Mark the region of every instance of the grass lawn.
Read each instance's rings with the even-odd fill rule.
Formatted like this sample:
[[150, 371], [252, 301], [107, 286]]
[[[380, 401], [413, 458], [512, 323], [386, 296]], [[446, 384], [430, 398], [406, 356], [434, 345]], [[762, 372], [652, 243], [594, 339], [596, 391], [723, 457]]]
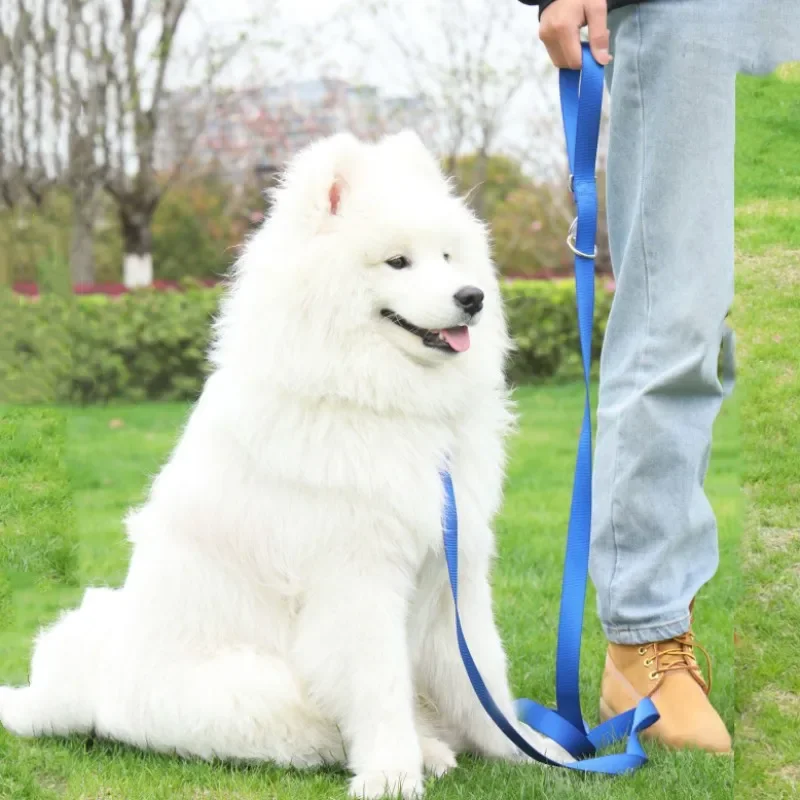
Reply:
[[[670, 754], [649, 746], [651, 764], [634, 776], [615, 779], [581, 777], [528, 765], [514, 767], [461, 758], [461, 768], [429, 787], [430, 798], [584, 798], [588, 800], [724, 798], [739, 797], [796, 798], [800, 781], [800, 472], [800, 391], [797, 371], [800, 334], [800, 87], [776, 78], [740, 80], [737, 168], [737, 304], [735, 312], [740, 364], [739, 388], [718, 422], [708, 490], [719, 519], [722, 563], [718, 576], [700, 595], [696, 630], [715, 658], [714, 699], [729, 726], [736, 723], [736, 775], [730, 759], [690, 754]], [[183, 405], [148, 406], [73, 411], [6, 411], [0, 422], [0, 683], [25, 681], [32, 636], [39, 625], [54, 619], [60, 608], [76, 604], [86, 583], [120, 583], [129, 557], [119, 521], [126, 507], [140, 498], [149, 478], [171, 447], [187, 409]], [[579, 387], [520, 390], [521, 429], [514, 442], [505, 508], [498, 524], [501, 557], [496, 578], [496, 603], [512, 666], [512, 681], [516, 692], [552, 703], [554, 634], [571, 474], [582, 405]], [[147, 800], [182, 798], [317, 800], [345, 797], [346, 775], [332, 770], [303, 775], [262, 765], [249, 767], [189, 762], [86, 739], [21, 741], [0, 731], [0, 799]], [[585, 710], [594, 720], [603, 645], [590, 609], [584, 652]], [[737, 630], [735, 696], [733, 628]]]
[[[507, 500], [498, 528], [501, 550], [496, 593], [500, 622], [509, 648], [513, 685], [519, 694], [553, 701], [555, 628], [572, 467], [581, 407], [579, 386], [519, 391], [523, 425], [514, 442]], [[54, 618], [60, 606], [77, 603], [83, 584], [103, 582], [118, 584], [125, 574], [128, 552], [119, 523], [127, 506], [140, 498], [150, 476], [168, 452], [187, 411], [181, 404], [79, 410], [68, 414], [66, 441], [54, 439], [64, 453], [47, 456], [50, 462], [66, 458], [68, 476], [72, 483], [79, 544], [72, 586], [30, 579], [15, 581], [8, 623], [0, 635], [0, 682], [25, 682], [32, 635], [38, 625]], [[0, 797], [21, 798], [223, 798], [344, 798], [346, 781], [343, 773], [321, 772], [311, 777], [263, 766], [245, 768], [187, 762], [98, 741], [21, 741], [0, 731]], [[430, 786], [431, 798], [553, 797], [622, 798], [730, 797], [732, 790], [732, 764], [729, 759], [691, 755], [676, 756], [653, 750], [653, 766], [630, 778], [616, 780], [575, 777], [531, 765], [516, 767], [463, 759], [464, 768]], [[732, 625], [730, 610], [735, 602], [738, 583], [735, 577], [740, 513], [736, 411], [731, 405], [721, 417], [709, 490], [720, 519], [724, 570], [703, 594], [698, 611], [698, 627], [716, 657], [715, 699], [729, 723], [733, 720]], [[594, 720], [603, 646], [595, 621], [588, 626], [584, 675], [587, 715]], [[28, 500], [27, 531], [37, 531], [36, 494]], [[16, 495], [30, 494], [31, 481], [21, 476], [13, 488]], [[29, 426], [56, 425], [55, 414], [44, 414]], [[32, 474], [39, 472], [35, 462], [28, 461]], [[54, 484], [67, 479], [57, 472]]]
[[736, 793], [743, 797], [795, 798], [800, 794], [800, 456], [800, 147], [800, 64], [795, 67], [794, 80], [739, 78], [740, 111], [737, 132], [737, 240], [739, 248], [735, 318], [739, 339], [743, 473], [746, 507], [742, 554], [743, 592], [735, 621], [740, 639], [736, 660], [736, 704], [737, 710]]

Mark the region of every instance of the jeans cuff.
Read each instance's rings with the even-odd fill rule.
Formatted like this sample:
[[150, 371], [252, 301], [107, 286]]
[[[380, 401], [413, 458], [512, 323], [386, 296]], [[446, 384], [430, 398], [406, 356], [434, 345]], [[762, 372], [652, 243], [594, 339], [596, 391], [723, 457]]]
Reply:
[[690, 615], [687, 614], [679, 620], [665, 623], [659, 625], [643, 627], [619, 626], [602, 623], [603, 630], [609, 642], [622, 645], [640, 645], [667, 640], [685, 634], [690, 630], [691, 620]]

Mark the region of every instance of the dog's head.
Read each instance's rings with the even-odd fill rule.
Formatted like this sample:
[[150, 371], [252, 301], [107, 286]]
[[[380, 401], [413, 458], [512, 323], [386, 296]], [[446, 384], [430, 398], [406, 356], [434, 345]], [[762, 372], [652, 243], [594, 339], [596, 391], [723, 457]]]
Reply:
[[495, 352], [494, 366], [501, 362], [506, 342], [500, 298], [484, 227], [451, 189], [434, 158], [415, 134], [407, 131], [368, 145], [345, 133], [318, 142], [295, 157], [275, 194], [271, 218], [248, 245], [239, 270], [239, 291], [260, 298], [264, 323], [281, 328], [282, 349], [308, 361], [332, 360], [349, 370], [369, 372], [368, 364], [380, 360], [383, 370], [427, 369], [463, 372]]

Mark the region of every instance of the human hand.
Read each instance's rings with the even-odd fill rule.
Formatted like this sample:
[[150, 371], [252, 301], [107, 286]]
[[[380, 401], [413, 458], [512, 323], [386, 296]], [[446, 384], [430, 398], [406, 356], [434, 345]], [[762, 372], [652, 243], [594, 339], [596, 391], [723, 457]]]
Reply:
[[612, 59], [608, 51], [609, 43], [609, 33], [607, 27], [607, 11], [606, 0], [555, 0], [542, 12], [539, 31], [539, 37], [546, 47], [553, 64], [560, 68], [580, 69], [582, 64], [580, 29], [588, 23], [590, 49], [596, 61], [605, 67]]

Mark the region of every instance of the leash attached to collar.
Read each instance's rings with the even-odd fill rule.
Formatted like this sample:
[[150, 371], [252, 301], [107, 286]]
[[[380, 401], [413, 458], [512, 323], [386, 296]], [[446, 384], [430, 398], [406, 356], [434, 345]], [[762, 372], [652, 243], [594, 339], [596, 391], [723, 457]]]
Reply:
[[[530, 745], [518, 729], [499, 709], [485, 684], [464, 637], [458, 609], [458, 524], [455, 493], [450, 472], [441, 472], [444, 491], [443, 528], [444, 548], [455, 611], [456, 631], [461, 657], [476, 695], [491, 719], [522, 752], [540, 763], [581, 771], [615, 775], [635, 770], [648, 760], [637, 735], [660, 718], [650, 698], [643, 699], [636, 707], [592, 729], [584, 721], [581, 708], [579, 678], [581, 640], [588, 571], [591, 521], [592, 445], [590, 391], [591, 346], [594, 306], [594, 260], [596, 252], [597, 198], [595, 167], [603, 94], [603, 69], [592, 57], [587, 44], [583, 45], [582, 70], [560, 70], [560, 94], [571, 176], [570, 183], [578, 213], [567, 241], [575, 256], [576, 299], [585, 390], [583, 419], [576, 461], [562, 587], [556, 665], [556, 710], [549, 709], [530, 699], [517, 700], [516, 713], [522, 722], [557, 743], [576, 760], [562, 763], [554, 760]], [[628, 737], [626, 752], [597, 756], [597, 751]]]

